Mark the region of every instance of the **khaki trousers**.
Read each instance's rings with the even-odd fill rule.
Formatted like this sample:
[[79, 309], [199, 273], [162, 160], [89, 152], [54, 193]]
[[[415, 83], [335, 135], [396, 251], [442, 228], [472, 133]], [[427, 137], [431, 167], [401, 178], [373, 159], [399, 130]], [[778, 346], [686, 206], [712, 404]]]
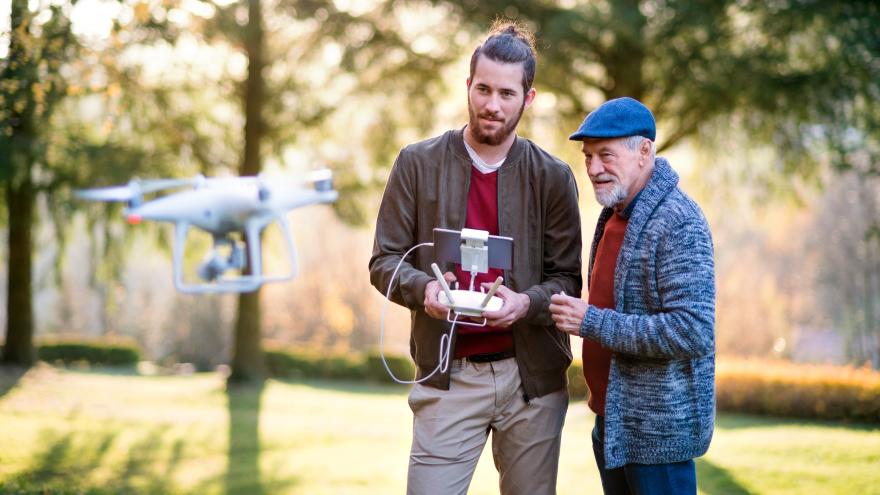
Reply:
[[555, 495], [561, 435], [568, 404], [568, 395], [565, 389], [525, 402], [515, 357], [488, 363], [473, 363], [460, 358], [451, 362], [451, 383], [448, 391], [416, 384], [409, 395], [409, 404], [414, 415], [413, 438], [409, 464], [407, 495], [445, 495], [466, 494], [478, 460], [491, 430], [494, 462], [500, 476], [500, 494], [505, 495]]

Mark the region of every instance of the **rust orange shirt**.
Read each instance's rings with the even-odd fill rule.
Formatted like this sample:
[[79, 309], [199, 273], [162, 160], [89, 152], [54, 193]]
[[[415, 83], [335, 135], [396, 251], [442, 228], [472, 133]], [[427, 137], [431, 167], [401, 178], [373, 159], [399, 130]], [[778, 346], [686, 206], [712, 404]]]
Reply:
[[[614, 292], [614, 277], [617, 260], [629, 219], [615, 212], [607, 222], [602, 236], [597, 247], [592, 271], [590, 275], [590, 283], [588, 303], [599, 308], [615, 309]], [[605, 403], [611, 359], [611, 351], [602, 347], [598, 342], [584, 338], [582, 355], [584, 375], [590, 391], [588, 405], [592, 411], [601, 416], [605, 416]]]

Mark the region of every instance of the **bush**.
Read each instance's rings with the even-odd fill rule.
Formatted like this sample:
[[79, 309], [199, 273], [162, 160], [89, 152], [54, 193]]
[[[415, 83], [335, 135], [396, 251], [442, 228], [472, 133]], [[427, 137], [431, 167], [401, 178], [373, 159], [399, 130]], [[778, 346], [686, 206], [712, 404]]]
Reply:
[[880, 423], [880, 373], [867, 369], [825, 365], [806, 365], [783, 362], [748, 360], [719, 360], [716, 377], [718, 411], [724, 411], [808, 419], [839, 420]]
[[50, 363], [61, 362], [67, 365], [78, 362], [85, 362], [91, 365], [120, 366], [136, 366], [140, 359], [140, 352], [134, 344], [89, 342], [71, 342], [44, 343], [38, 346], [37, 355], [39, 359]]
[[[415, 377], [416, 367], [409, 355], [393, 355], [385, 354], [384, 358], [391, 372], [400, 380], [413, 380]], [[366, 361], [367, 377], [370, 381], [388, 383], [394, 383], [383, 365], [378, 351], [370, 352], [366, 357]]]
[[311, 351], [298, 351], [275, 349], [266, 352], [266, 365], [271, 376], [281, 378], [312, 378], [335, 379], [363, 379], [366, 374], [366, 367], [362, 356], [336, 355], [326, 355]]
[[568, 391], [571, 402], [572, 401], [586, 400], [588, 393], [588, 388], [584, 376], [582, 363], [579, 361], [573, 361], [567, 372], [568, 380]]

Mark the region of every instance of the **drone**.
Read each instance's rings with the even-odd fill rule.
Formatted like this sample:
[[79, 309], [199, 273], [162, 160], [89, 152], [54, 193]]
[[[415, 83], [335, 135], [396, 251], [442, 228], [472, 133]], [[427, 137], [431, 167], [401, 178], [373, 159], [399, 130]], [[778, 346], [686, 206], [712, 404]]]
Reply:
[[[273, 177], [261, 176], [207, 178], [201, 175], [184, 179], [132, 180], [125, 185], [79, 190], [75, 193], [80, 199], [129, 203], [124, 213], [129, 224], [138, 224], [145, 220], [174, 223], [175, 229], [173, 256], [174, 284], [182, 293], [253, 292], [264, 284], [290, 280], [296, 276], [297, 268], [295, 248], [286, 214], [289, 210], [314, 204], [331, 203], [337, 200], [338, 192], [333, 189], [331, 170], [323, 169], [311, 173], [303, 180], [294, 180], [289, 177]], [[268, 276], [263, 273], [261, 231], [276, 221], [284, 234], [289, 260], [288, 271], [280, 275]], [[196, 283], [184, 282], [183, 259], [188, 232], [192, 226], [213, 235], [213, 247], [195, 271], [202, 282]], [[143, 195], [170, 190], [177, 191], [146, 201]], [[229, 270], [239, 271], [239, 276], [225, 276]], [[250, 269], [248, 274], [242, 274], [246, 268]]]

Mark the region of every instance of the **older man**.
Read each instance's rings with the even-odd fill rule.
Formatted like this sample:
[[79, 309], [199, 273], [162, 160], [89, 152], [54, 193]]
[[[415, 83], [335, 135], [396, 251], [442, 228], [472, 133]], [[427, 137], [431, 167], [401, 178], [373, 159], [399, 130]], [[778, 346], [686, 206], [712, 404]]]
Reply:
[[570, 139], [581, 141], [587, 169], [598, 202], [603, 206], [593, 240], [590, 259], [587, 301], [561, 294], [552, 296], [550, 310], [559, 330], [583, 338], [584, 373], [590, 390], [589, 406], [596, 414], [596, 425], [591, 436], [605, 494], [696, 494], [696, 476], [693, 458], [706, 453], [712, 436], [714, 421], [714, 271], [712, 238], [706, 221], [698, 205], [678, 188], [678, 176], [665, 159], [654, 157], [655, 121], [649, 109], [631, 97], [607, 101], [589, 115]]

